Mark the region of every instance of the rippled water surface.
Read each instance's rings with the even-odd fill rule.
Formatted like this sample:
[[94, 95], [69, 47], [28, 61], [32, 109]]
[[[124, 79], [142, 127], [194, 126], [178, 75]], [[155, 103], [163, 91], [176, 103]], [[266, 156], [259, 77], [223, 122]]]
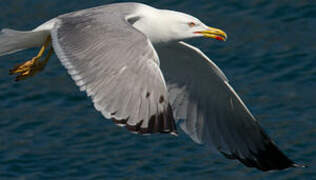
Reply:
[[[126, 129], [115, 126], [112, 121], [104, 119], [93, 107], [92, 103], [75, 85], [55, 56], [51, 59], [46, 70], [32, 79], [17, 83], [8, 74], [8, 69], [36, 53], [36, 48], [0, 58], [0, 179], [166, 179], [316, 179], [316, 95], [316, 2], [312, 0], [255, 0], [251, 1], [219, 0], [152, 0], [145, 3], [156, 7], [172, 9], [186, 12], [197, 17], [207, 24], [225, 30], [230, 37], [226, 43], [210, 40], [200, 39], [189, 42], [199, 47], [224, 71], [236, 90], [269, 134], [286, 154], [297, 162], [308, 164], [311, 167], [304, 169], [290, 169], [285, 171], [264, 173], [253, 169], [247, 168], [236, 161], [227, 160], [221, 156], [210, 152], [203, 146], [195, 144], [181, 131], [179, 137], [164, 135], [142, 136], [130, 134]], [[114, 2], [105, 0], [86, 1], [82, 0], [58, 0], [50, 1], [28, 0], [1, 0], [0, 5], [0, 28], [8, 27], [25, 30], [30, 29], [60, 14], [76, 10]]]

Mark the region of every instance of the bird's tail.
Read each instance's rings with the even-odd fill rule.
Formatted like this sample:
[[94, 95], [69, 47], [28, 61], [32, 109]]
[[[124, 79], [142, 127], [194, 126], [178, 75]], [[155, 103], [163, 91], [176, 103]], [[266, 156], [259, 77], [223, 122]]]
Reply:
[[3, 29], [0, 33], [0, 56], [6, 55], [9, 54], [26, 49], [34, 47], [38, 47], [42, 45], [45, 40], [45, 39], [49, 33], [48, 31], [18, 31], [10, 29]]

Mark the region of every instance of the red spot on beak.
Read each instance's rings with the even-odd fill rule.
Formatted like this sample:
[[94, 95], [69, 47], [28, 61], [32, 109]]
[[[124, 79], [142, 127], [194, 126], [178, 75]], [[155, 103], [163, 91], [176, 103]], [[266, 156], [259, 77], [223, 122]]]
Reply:
[[219, 40], [223, 41], [225, 39], [223, 37], [217, 36], [216, 39]]

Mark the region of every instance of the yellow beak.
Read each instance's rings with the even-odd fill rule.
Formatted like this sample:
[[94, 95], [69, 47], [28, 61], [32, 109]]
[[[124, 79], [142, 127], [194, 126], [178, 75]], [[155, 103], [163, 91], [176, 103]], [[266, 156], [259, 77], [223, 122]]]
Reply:
[[226, 41], [227, 38], [227, 34], [223, 31], [220, 29], [214, 28], [212, 27], [208, 27], [208, 30], [202, 31], [198, 31], [194, 33], [202, 34], [205, 37], [209, 38], [213, 38], [219, 40]]

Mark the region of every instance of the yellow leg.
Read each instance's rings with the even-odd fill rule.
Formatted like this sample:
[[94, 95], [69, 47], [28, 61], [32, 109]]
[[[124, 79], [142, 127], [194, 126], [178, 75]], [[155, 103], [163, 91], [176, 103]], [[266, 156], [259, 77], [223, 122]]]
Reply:
[[15, 66], [14, 69], [10, 70], [10, 74], [18, 74], [17, 78], [16, 76], [16, 81], [22, 80], [33, 76], [37, 73], [43, 70], [48, 61], [50, 57], [53, 53], [53, 48], [51, 47], [44, 61], [39, 61], [40, 59], [43, 55], [48, 46], [52, 45], [51, 44], [51, 37], [49, 36], [46, 40], [44, 44], [41, 48], [38, 54], [30, 60], [23, 63]]

